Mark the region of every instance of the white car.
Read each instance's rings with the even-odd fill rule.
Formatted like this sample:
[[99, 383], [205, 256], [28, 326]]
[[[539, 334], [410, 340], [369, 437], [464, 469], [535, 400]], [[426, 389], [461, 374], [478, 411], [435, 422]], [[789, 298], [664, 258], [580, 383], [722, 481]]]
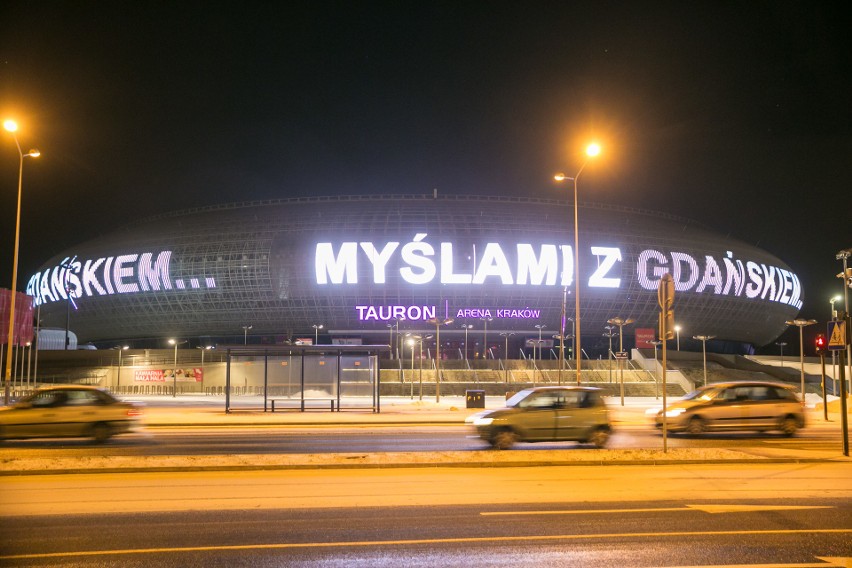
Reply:
[[22, 399], [10, 407], [0, 408], [0, 439], [70, 437], [90, 437], [97, 442], [104, 442], [114, 435], [132, 431], [138, 427], [141, 417], [141, 407], [133, 403], [119, 400], [106, 391], [95, 387], [76, 385], [66, 385], [43, 388]]

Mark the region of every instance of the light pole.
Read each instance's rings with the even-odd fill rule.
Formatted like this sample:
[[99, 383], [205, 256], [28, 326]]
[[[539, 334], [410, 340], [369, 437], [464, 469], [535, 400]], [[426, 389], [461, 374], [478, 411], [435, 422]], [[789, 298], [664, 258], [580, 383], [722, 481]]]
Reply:
[[609, 383], [612, 383], [612, 340], [615, 335], [614, 330], [616, 326], [610, 325], [604, 326], [608, 333], [601, 334], [609, 339], [608, 360], [609, 358]]
[[785, 342], [778, 342], [774, 343], [780, 348], [780, 365], [783, 369], [784, 365], [784, 360], [783, 355], [784, 347], [788, 344]]
[[805, 381], [804, 366], [803, 343], [803, 328], [810, 325], [816, 324], [818, 320], [812, 319], [804, 319], [798, 318], [793, 320], [789, 320], [785, 322], [788, 325], [794, 325], [799, 328], [800, 350], [800, 364], [801, 386], [802, 405], [804, 406], [805, 402]]
[[594, 143], [587, 146], [586, 150], [587, 158], [573, 178], [568, 177], [563, 173], [556, 174], [553, 178], [557, 181], [569, 180], [573, 182], [574, 214], [574, 248], [573, 252], [574, 262], [574, 273], [573, 277], [575, 286], [575, 322], [576, 326], [575, 339], [575, 354], [577, 383], [580, 384], [581, 380], [581, 354], [582, 350], [581, 346], [580, 287], [579, 252], [578, 206], [578, 180], [589, 159], [600, 154], [601, 149], [600, 145]]
[[[635, 321], [631, 318], [614, 317], [607, 320], [607, 323], [619, 327], [619, 353], [623, 352], [623, 326], [628, 325]], [[621, 401], [621, 406], [624, 406], [624, 390], [623, 367], [623, 362], [619, 358], [620, 395]]]
[[394, 360], [394, 349], [395, 345], [393, 337], [394, 332], [394, 328], [396, 328], [398, 334], [398, 329], [399, 321], [393, 324], [385, 324], [389, 329], [389, 336], [390, 358]]
[[[844, 292], [844, 308], [846, 321], [849, 322], [850, 312], [848, 293], [849, 288], [852, 288], [852, 268], [848, 268], [848, 260], [852, 254], [852, 248], [839, 251], [836, 255], [836, 260], [842, 260], [843, 271], [836, 276], [842, 279]], [[847, 334], [847, 346], [846, 349], [847, 353], [848, 379], [852, 381], [852, 342], [849, 342]], [[841, 409], [845, 414], [845, 402], [841, 402]], [[848, 328], [850, 324], [846, 323], [847, 328], [846, 333], [852, 333]], [[842, 388], [841, 394], [844, 392]], [[847, 450], [846, 455], [849, 455]]]
[[702, 342], [703, 358], [703, 366], [704, 382], [704, 386], [708, 385], [707, 384], [707, 374], [706, 351], [706, 342], [716, 337], [712, 335], [697, 335], [692, 338], [698, 340]]
[[674, 325], [674, 330], [676, 334], [676, 350], [678, 351], [680, 350], [680, 346], [679, 335], [682, 328], [680, 325]]
[[410, 397], [413, 401], [414, 365], [414, 353], [416, 342], [421, 340], [421, 337], [416, 335], [411, 335], [407, 342], [409, 345], [411, 352], [411, 367], [410, 390]]
[[186, 343], [186, 341], [179, 341], [173, 338], [168, 340], [169, 344], [174, 346], [174, 356], [173, 379], [173, 398], [176, 398], [176, 390], [177, 366], [177, 353], [178, 345]]
[[205, 351], [208, 350], [213, 349], [213, 346], [207, 345], [209, 346], [199, 346], [196, 348], [201, 350], [201, 392], [204, 393], [204, 361]]
[[489, 321], [492, 321], [493, 318], [488, 317], [479, 318], [484, 322], [483, 348], [483, 359], [487, 359], [487, 353], [488, 349], [487, 342], [487, 326]]
[[552, 339], [558, 339], [560, 343], [560, 353], [559, 351], [560, 362], [558, 372], [558, 384], [561, 385], [565, 359], [564, 358], [564, 346], [565, 342], [568, 338], [573, 336], [554, 334]]
[[314, 345], [318, 345], [318, 331], [324, 327], [323, 324], [313, 324], [312, 326], [315, 332], [315, 340]]
[[249, 325], [245, 326], [241, 326], [244, 331], [244, 345], [247, 345], [247, 332], [253, 328], [253, 325]]
[[6, 369], [5, 373], [4, 404], [9, 405], [12, 362], [12, 350], [15, 326], [15, 308], [20, 231], [22, 192], [23, 157], [37, 158], [41, 153], [36, 149], [32, 149], [26, 154], [22, 153], [20, 144], [15, 133], [18, 127], [15, 121], [7, 119], [4, 123], [4, 128], [11, 133], [15, 142], [19, 157], [19, 170], [16, 217], [15, 240], [14, 246], [12, 280], [10, 291], [9, 329], [7, 337]]
[[433, 318], [427, 321], [433, 324], [436, 326], [436, 402], [440, 402], [440, 385], [441, 381], [440, 364], [441, 357], [440, 328], [442, 326], [450, 325], [454, 320], [451, 318]]
[[462, 324], [461, 328], [462, 327], [465, 331], [465, 337], [464, 346], [465, 344], [464, 353], [464, 358], [466, 362], [468, 358], [468, 331], [474, 327], [472, 324]]
[[120, 389], [120, 377], [122, 362], [122, 351], [129, 349], [129, 346], [125, 345], [123, 346], [117, 346], [113, 348], [118, 350], [118, 367], [116, 381], [116, 390]]
[[508, 343], [509, 337], [515, 335], [515, 332], [502, 332], [498, 335], [504, 337], [505, 343], [504, 350], [505, 362], [504, 366], [505, 376], [504, 382], [508, 383], [509, 376], [508, 365], [508, 353], [509, 355], [508, 347]]
[[[834, 395], [837, 395], [837, 375], [838, 377], [837, 368], [837, 354], [835, 350], [831, 350], [832, 364], [832, 375], [833, 379], [832, 382]], [[835, 308], [835, 302], [842, 300], [841, 296], [837, 295], [830, 299], [831, 309], [831, 313], [830, 318], [832, 321], [837, 319], [837, 312]]]
[[658, 346], [662, 345], [663, 341], [659, 340], [653, 340], [648, 342], [654, 346], [654, 361], [655, 359], [654, 368], [655, 390], [655, 399], [659, 397], [659, 389], [657, 363], [657, 352]]
[[538, 342], [539, 356], [539, 360], [541, 360], [541, 356], [542, 336], [542, 330], [547, 327], [546, 325], [542, 324], [537, 324], [533, 326], [538, 329], [538, 335], [539, 333]]

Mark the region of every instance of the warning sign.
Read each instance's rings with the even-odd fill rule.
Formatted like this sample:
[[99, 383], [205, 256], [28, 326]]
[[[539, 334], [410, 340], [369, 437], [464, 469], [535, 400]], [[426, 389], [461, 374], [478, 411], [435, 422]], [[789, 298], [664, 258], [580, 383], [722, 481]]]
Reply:
[[827, 333], [828, 337], [828, 350], [844, 350], [847, 344], [846, 321], [832, 321], [828, 323]]

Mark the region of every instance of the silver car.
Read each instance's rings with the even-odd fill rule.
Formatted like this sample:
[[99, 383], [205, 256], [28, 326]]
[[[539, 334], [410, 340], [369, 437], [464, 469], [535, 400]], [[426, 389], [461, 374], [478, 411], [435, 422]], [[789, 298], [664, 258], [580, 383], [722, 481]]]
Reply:
[[478, 435], [496, 449], [509, 449], [517, 442], [577, 441], [602, 447], [607, 443], [611, 430], [608, 410], [600, 395], [599, 389], [588, 387], [538, 387], [521, 391], [508, 399], [505, 408], [480, 412], [467, 418], [466, 422], [474, 427]]
[[761, 431], [778, 430], [789, 437], [806, 424], [802, 403], [792, 387], [783, 383], [756, 381], [738, 381], [713, 384], [701, 387], [656, 413], [655, 424], [661, 429], [665, 417], [668, 432], [684, 432], [696, 435], [708, 431], [731, 430], [754, 430]]
[[0, 439], [60, 437], [90, 437], [97, 442], [104, 442], [114, 435], [135, 430], [139, 424], [141, 416], [141, 407], [133, 403], [121, 401], [102, 389], [79, 385], [68, 385], [40, 389], [9, 407], [0, 409]]

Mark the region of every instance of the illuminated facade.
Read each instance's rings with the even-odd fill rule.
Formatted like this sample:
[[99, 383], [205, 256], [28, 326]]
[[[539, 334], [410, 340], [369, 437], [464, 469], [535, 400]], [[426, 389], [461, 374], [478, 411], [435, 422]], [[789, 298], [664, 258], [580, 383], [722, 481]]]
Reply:
[[[48, 261], [28, 282], [27, 292], [35, 298], [48, 325], [64, 325], [69, 292], [75, 305], [70, 326], [82, 341], [240, 336], [249, 324], [253, 335], [265, 335], [271, 340], [314, 336], [313, 324], [323, 324], [326, 336], [377, 339], [387, 337], [388, 325], [399, 323], [399, 331], [429, 331], [431, 318], [451, 318], [480, 327], [486, 317], [494, 345], [503, 341], [496, 335], [502, 330], [532, 337], [535, 324], [545, 324], [550, 335], [560, 331], [564, 289], [568, 319], [573, 317], [573, 211], [568, 203], [551, 200], [467, 196], [389, 195], [272, 200], [202, 208], [162, 215], [130, 225], [105, 237], [76, 246]], [[657, 281], [668, 271], [676, 281], [675, 320], [689, 334], [714, 335], [723, 340], [760, 346], [769, 343], [785, 330], [785, 321], [797, 315], [803, 299], [799, 278], [779, 259], [761, 249], [718, 234], [691, 221], [656, 212], [590, 204], [580, 204], [580, 256], [583, 344], [593, 349], [610, 317], [633, 317], [637, 328], [657, 327]]]

